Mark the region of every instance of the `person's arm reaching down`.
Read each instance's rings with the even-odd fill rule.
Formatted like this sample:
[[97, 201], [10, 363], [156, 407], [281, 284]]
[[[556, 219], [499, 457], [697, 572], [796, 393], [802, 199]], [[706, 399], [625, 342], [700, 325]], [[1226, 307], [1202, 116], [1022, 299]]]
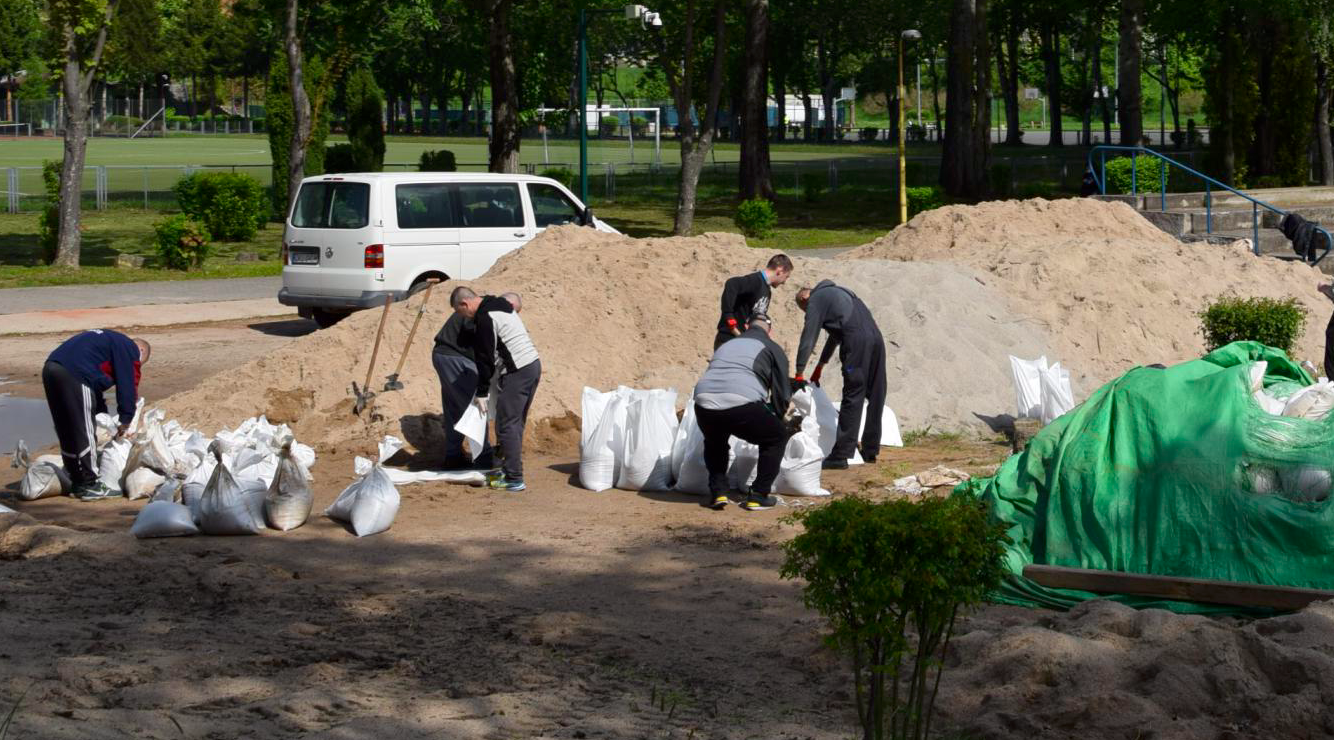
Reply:
[[478, 375], [477, 386], [475, 393], [476, 398], [486, 398], [489, 394], [489, 385], [495, 370], [496, 342], [496, 330], [489, 311], [478, 310], [474, 320], [476, 327], [474, 357]]
[[119, 341], [114, 339], [111, 343], [113, 377], [116, 387], [117, 410], [121, 426], [127, 425], [132, 421], [136, 411], [138, 396], [137, 390], [138, 380], [135, 365], [137, 361], [138, 349], [132, 341], [127, 340]]

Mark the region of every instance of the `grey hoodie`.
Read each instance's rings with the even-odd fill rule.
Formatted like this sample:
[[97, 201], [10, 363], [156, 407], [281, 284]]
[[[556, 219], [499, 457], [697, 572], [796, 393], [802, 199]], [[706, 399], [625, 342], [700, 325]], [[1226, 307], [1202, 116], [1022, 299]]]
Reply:
[[805, 313], [805, 321], [796, 358], [796, 373], [801, 376], [813, 351], [821, 328], [830, 334], [818, 364], [827, 364], [835, 348], [843, 344], [846, 339], [856, 337], [880, 337], [880, 331], [866, 305], [851, 291], [836, 285], [832, 280], [822, 280], [812, 289]]
[[762, 328], [754, 327], [720, 346], [694, 390], [695, 403], [706, 409], [723, 410], [751, 403], [771, 401], [777, 414], [785, 413], [791, 397], [787, 358], [781, 347], [774, 343]]

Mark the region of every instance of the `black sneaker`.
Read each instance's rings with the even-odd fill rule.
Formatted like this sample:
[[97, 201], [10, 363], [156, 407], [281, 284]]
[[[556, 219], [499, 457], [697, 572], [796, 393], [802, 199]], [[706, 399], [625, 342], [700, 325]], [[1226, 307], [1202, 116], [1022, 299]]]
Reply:
[[849, 467], [847, 459], [842, 459], [826, 458], [822, 463], [821, 467], [825, 470], [843, 470]]
[[878, 449], [869, 449], [864, 447], [860, 449], [861, 456], [864, 462], [868, 464], [872, 464], [876, 461], [878, 453]]
[[72, 492], [72, 495], [82, 501], [94, 501], [117, 497], [121, 494], [111, 489], [99, 480], [79, 487]]
[[719, 493], [717, 494], [709, 494], [705, 496], [701, 502], [701, 506], [715, 510], [723, 510], [730, 501], [729, 497], [727, 493]]
[[771, 494], [761, 494], [751, 493], [748, 497], [746, 501], [742, 503], [741, 508], [747, 511], [760, 511], [770, 509], [778, 505], [779, 501], [778, 497]]

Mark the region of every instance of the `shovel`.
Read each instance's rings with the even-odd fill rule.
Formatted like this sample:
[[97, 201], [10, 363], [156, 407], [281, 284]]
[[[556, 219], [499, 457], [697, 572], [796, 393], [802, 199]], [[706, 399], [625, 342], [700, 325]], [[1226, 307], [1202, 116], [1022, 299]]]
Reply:
[[367, 374], [363, 385], [359, 388], [356, 383], [352, 381], [352, 388], [355, 398], [353, 412], [359, 416], [376, 394], [370, 390], [369, 386], [390, 306], [393, 301], [392, 296], [388, 296], [384, 305], [384, 310], [376, 334], [371, 357], [367, 370]]
[[427, 281], [427, 285], [423, 299], [420, 305], [395, 371], [386, 377], [386, 382], [383, 388], [384, 392], [400, 390], [405, 386], [399, 380], [399, 376], [405, 363], [405, 361], [428, 302], [434, 284], [439, 283], [438, 279], [432, 278]]

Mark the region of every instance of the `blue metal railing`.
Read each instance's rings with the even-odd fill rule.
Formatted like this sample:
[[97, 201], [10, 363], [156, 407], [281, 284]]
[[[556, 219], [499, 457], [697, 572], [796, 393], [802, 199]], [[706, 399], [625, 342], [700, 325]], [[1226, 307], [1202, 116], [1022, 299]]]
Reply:
[[[1260, 255], [1259, 224], [1259, 207], [1285, 217], [1290, 212], [1247, 194], [1149, 148], [1140, 146], [1096, 145], [1090, 149], [1088, 157], [1088, 168], [1096, 181], [1101, 194], [1106, 195], [1106, 168], [1107, 152], [1131, 152], [1131, 196], [1137, 196], [1138, 180], [1137, 163], [1139, 154], [1146, 154], [1155, 157], [1169, 165], [1177, 167], [1189, 174], [1201, 179], [1204, 183], [1206, 218], [1206, 234], [1212, 234], [1212, 194], [1214, 187], [1224, 190], [1248, 200], [1252, 205], [1253, 250], [1255, 254]], [[1327, 256], [1334, 247], [1334, 237], [1322, 227], [1315, 225], [1315, 229], [1324, 237], [1326, 246], [1323, 252], [1310, 263], [1317, 264]], [[1160, 202], [1162, 211], [1167, 211], [1167, 177], [1168, 167], [1159, 167]], [[1093, 159], [1095, 152], [1100, 156], [1100, 166], [1096, 171], [1093, 167]]]

